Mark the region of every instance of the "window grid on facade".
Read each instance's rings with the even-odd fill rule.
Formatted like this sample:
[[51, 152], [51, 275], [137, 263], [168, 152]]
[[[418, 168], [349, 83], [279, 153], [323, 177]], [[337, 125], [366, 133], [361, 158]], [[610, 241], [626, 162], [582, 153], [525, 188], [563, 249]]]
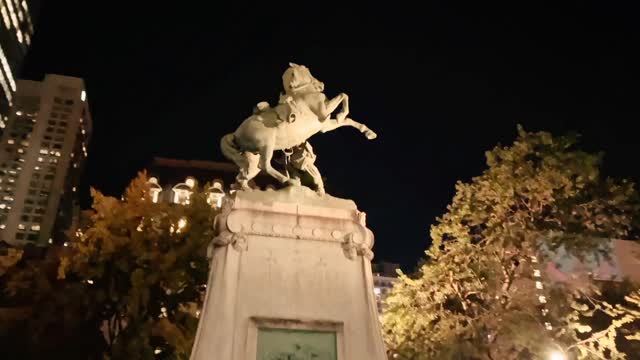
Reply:
[[[73, 199], [68, 195], [75, 192], [78, 170], [82, 157], [71, 160], [75, 152], [86, 154], [86, 143], [88, 139], [84, 135], [90, 133], [90, 118], [85, 102], [80, 102], [82, 83], [76, 79], [47, 75], [54, 81], [47, 83], [47, 77], [43, 83], [24, 81], [28, 90], [16, 94], [12, 114], [8, 119], [0, 146], [4, 147], [6, 155], [0, 165], [0, 230], [3, 238], [11, 241], [11, 237], [17, 240], [28, 241], [46, 241], [59, 222], [73, 212], [61, 207], [63, 203], [73, 207]], [[54, 186], [54, 182], [58, 182], [58, 172], [63, 179], [62, 184]], [[39, 114], [41, 100], [46, 113]], [[25, 100], [31, 101], [30, 107], [25, 105]], [[16, 185], [19, 189], [20, 194], [15, 194]], [[66, 142], [73, 143], [72, 147], [67, 147]], [[16, 197], [21, 200], [13, 204]], [[42, 231], [47, 231], [46, 240], [44, 235]], [[12, 224], [7, 228], [7, 220]], [[56, 201], [50, 201], [54, 195]], [[26, 87], [18, 86], [19, 90]], [[80, 123], [80, 116], [84, 117]], [[56, 91], [59, 95], [53, 96]]]

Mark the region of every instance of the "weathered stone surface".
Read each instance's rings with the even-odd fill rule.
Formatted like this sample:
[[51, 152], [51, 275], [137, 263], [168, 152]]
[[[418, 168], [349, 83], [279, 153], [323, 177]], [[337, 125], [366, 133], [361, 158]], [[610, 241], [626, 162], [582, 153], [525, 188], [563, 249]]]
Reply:
[[[271, 359], [257, 356], [259, 328], [267, 328], [335, 332], [337, 355], [339, 360], [386, 360], [377, 313], [370, 262], [374, 236], [366, 227], [364, 213], [360, 212], [352, 201], [318, 194], [303, 187], [292, 187], [277, 191], [237, 191], [224, 205], [222, 214], [216, 219], [216, 238], [211, 249], [211, 270], [204, 307], [192, 356], [193, 360], [215, 359], [236, 360]], [[316, 351], [309, 345], [305, 353]]]

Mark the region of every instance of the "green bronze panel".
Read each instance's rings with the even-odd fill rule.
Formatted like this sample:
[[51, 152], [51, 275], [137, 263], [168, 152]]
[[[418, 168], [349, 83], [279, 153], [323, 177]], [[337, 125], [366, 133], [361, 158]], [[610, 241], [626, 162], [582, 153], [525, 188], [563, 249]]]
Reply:
[[260, 328], [258, 333], [257, 348], [257, 360], [337, 360], [336, 332], [328, 331], [297, 330], [285, 329]]

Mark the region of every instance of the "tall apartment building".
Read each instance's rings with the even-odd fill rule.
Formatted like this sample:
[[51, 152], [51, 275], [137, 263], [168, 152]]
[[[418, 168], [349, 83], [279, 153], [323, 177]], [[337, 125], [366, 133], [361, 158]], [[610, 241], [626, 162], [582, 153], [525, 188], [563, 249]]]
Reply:
[[49, 74], [41, 81], [19, 80], [6, 127], [0, 142], [0, 239], [12, 244], [19, 245], [30, 242], [39, 245], [44, 245], [57, 239], [55, 232], [64, 230], [71, 224], [74, 208], [76, 187], [87, 153], [87, 148], [92, 128], [92, 124], [83, 79]]
[[6, 125], [10, 108], [12, 104], [17, 85], [17, 80], [20, 69], [27, 51], [31, 43], [34, 32], [34, 7], [36, 11], [39, 6], [39, 1], [13, 0], [0, 0], [0, 13], [2, 20], [0, 20], [0, 134]]

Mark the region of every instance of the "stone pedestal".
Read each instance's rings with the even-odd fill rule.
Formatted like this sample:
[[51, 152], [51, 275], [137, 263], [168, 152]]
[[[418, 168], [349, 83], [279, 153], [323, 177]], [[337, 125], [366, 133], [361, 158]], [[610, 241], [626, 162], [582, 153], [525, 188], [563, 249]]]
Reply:
[[371, 270], [373, 235], [365, 225], [365, 214], [359, 211], [352, 201], [335, 198], [327, 195], [321, 196], [304, 187], [291, 187], [278, 191], [238, 191], [228, 199], [216, 221], [216, 234], [211, 251], [211, 268], [205, 300], [191, 360], [382, 360], [386, 358], [378, 317]]

